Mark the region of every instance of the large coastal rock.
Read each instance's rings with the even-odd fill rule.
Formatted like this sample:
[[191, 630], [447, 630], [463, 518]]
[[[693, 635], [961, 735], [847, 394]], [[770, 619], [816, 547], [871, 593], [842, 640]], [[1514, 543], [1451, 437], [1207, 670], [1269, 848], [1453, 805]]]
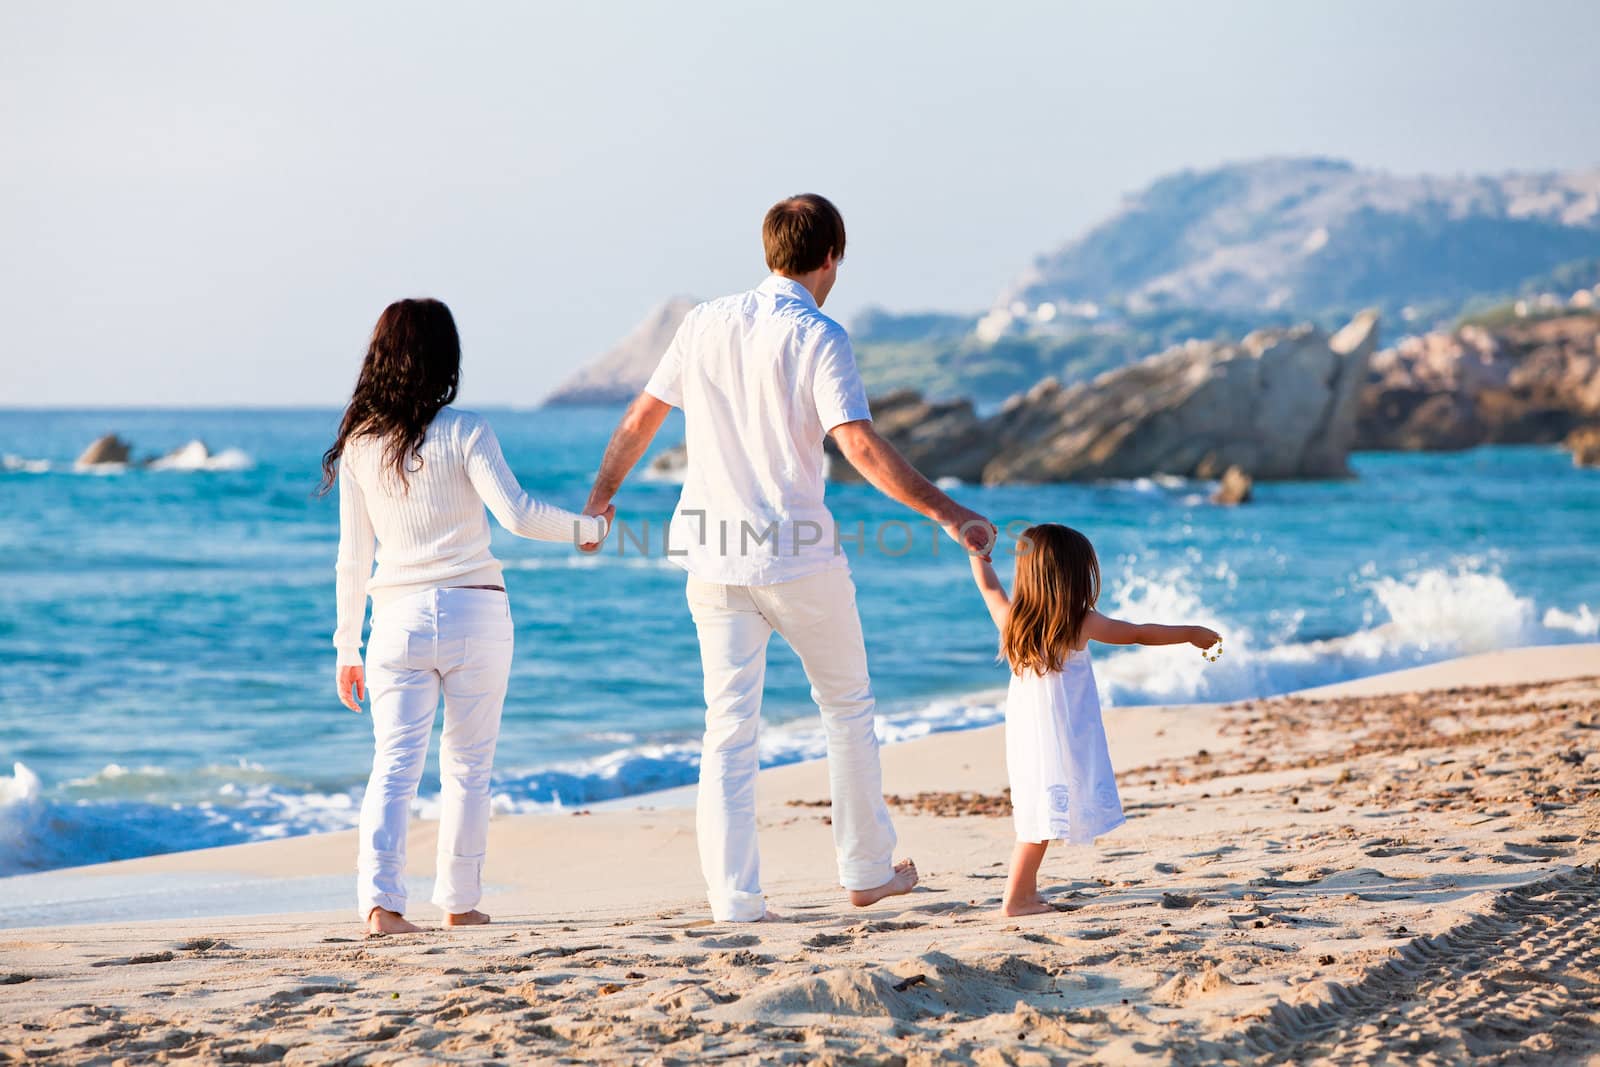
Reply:
[[[969, 400], [930, 402], [913, 390], [898, 390], [869, 400], [875, 428], [923, 473], [932, 478], [952, 477], [976, 482], [994, 452], [992, 441]], [[649, 466], [654, 475], [668, 480], [680, 478], [687, 462], [686, 447], [679, 445], [656, 455]], [[862, 479], [829, 438], [824, 445], [829, 459], [829, 478], [842, 482], [858, 482]]]
[[[977, 481], [993, 454], [992, 437], [968, 400], [930, 402], [913, 390], [900, 390], [874, 398], [870, 402], [875, 429], [923, 473], [932, 478], [952, 477], [966, 481]], [[842, 456], [829, 438], [825, 446], [831, 458], [830, 477], [838, 481], [862, 481], [861, 477]]]
[[1347, 477], [1357, 400], [1377, 338], [1377, 315], [1365, 312], [1331, 338], [1311, 326], [1254, 332], [1239, 343], [1192, 342], [1069, 388], [1050, 378], [1008, 402], [988, 427], [998, 449], [981, 473], [984, 483], [1031, 482], [1133, 478], [1158, 473], [1214, 479], [1233, 466], [1257, 479]]
[[[1050, 379], [1008, 400], [1000, 412], [984, 420], [966, 400], [930, 402], [914, 391], [896, 391], [872, 400], [875, 428], [927, 476], [991, 484], [1133, 478], [1159, 473], [1215, 479], [1232, 467], [1254, 479], [1347, 477], [1358, 395], [1377, 336], [1377, 316], [1364, 312], [1332, 338], [1310, 326], [1253, 333], [1237, 344], [1192, 342], [1070, 388]], [[664, 477], [680, 472], [686, 459], [680, 447], [658, 456], [651, 468]], [[831, 474], [837, 481], [860, 479], [830, 444]]]
[[638, 394], [652, 373], [686, 315], [699, 302], [689, 297], [675, 297], [657, 306], [626, 336], [615, 347], [584, 365], [544, 400], [545, 404], [562, 405], [610, 404], [630, 401]]
[[1373, 358], [1369, 382], [1362, 389], [1356, 448], [1363, 450], [1452, 450], [1490, 443], [1555, 443], [1582, 425], [1600, 422], [1600, 315], [1578, 314], [1510, 324], [1491, 330], [1478, 326], [1410, 338]]

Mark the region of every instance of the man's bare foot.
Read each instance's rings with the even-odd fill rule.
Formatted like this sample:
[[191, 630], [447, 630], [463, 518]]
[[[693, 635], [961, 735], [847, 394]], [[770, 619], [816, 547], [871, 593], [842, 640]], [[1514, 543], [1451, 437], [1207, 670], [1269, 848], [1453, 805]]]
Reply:
[[787, 916], [774, 911], [770, 908], [767, 908], [762, 917], [756, 921], [772, 923], [789, 921]]
[[368, 934], [382, 935], [421, 932], [422, 928], [406, 920], [401, 914], [379, 907], [374, 907], [369, 912], [366, 925]]
[[1056, 908], [1040, 899], [1025, 899], [1017, 902], [1006, 901], [1001, 908], [1002, 914], [1007, 917], [1015, 917], [1055, 912]]
[[445, 927], [469, 926], [490, 924], [491, 920], [490, 916], [480, 911], [474, 909], [464, 913], [447, 913], [443, 923]]
[[849, 894], [850, 902], [857, 907], [869, 906], [887, 897], [909, 893], [918, 883], [919, 876], [913, 861], [907, 858], [894, 866], [894, 876], [887, 882], [875, 888], [866, 890], [852, 890]]

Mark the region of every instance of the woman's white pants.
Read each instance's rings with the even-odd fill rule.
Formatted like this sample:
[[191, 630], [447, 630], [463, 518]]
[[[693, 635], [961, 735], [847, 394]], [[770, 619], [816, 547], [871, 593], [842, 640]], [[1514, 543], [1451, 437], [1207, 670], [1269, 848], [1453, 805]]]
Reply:
[[832, 805], [832, 828], [841, 886], [854, 891], [878, 887], [893, 878], [892, 856], [896, 838], [882, 792], [874, 701], [852, 579], [843, 568], [767, 586], [720, 585], [689, 577], [686, 593], [699, 638], [707, 713], [697, 803], [697, 838], [712, 914], [719, 921], [755, 921], [765, 916], [765, 905], [760, 883], [755, 797], [759, 758], [758, 738], [767, 645], [774, 631], [781, 635], [800, 657], [825, 729]]
[[403, 914], [407, 908], [405, 873], [408, 818], [424, 769], [433, 724], [442, 693], [445, 709], [440, 758], [441, 791], [437, 870], [432, 902], [450, 914], [470, 911], [479, 903], [490, 810], [490, 777], [512, 657], [513, 630], [506, 593], [491, 590], [442, 588], [406, 596], [385, 606], [374, 619], [366, 656], [366, 676], [375, 741], [374, 765], [361, 808], [357, 895], [363, 919], [375, 906]]

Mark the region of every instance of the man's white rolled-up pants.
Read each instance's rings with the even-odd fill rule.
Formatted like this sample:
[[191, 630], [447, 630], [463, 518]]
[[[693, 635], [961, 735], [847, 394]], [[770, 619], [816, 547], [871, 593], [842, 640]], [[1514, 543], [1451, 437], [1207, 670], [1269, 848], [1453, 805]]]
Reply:
[[404, 596], [375, 615], [366, 657], [366, 677], [375, 742], [373, 770], [362, 803], [359, 828], [358, 895], [360, 913], [364, 918], [374, 906], [403, 914], [407, 906], [405, 874], [408, 817], [425, 765], [430, 737], [442, 694], [445, 704], [440, 756], [441, 791], [437, 865], [433, 903], [448, 913], [465, 913], [479, 904], [490, 813], [490, 778], [513, 652], [513, 630], [506, 593], [484, 589], [441, 588]]
[[847, 569], [840, 568], [792, 581], [764, 586], [720, 585], [689, 577], [686, 595], [699, 636], [707, 710], [697, 807], [698, 844], [713, 917], [720, 921], [756, 921], [766, 914], [760, 880], [755, 808], [760, 711], [769, 638], [777, 631], [799, 655], [821, 714], [826, 738], [832, 805], [832, 829], [841, 886], [851, 890], [871, 889], [891, 880], [896, 838], [883, 796], [873, 697], [853, 584]]

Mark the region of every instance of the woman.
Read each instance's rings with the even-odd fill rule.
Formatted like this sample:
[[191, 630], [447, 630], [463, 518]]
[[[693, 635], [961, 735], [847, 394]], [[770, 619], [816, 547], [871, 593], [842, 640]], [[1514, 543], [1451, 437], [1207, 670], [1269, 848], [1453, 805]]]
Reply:
[[[408, 813], [418, 788], [440, 695], [444, 698], [437, 872], [433, 902], [446, 912], [445, 926], [486, 924], [478, 905], [490, 807], [489, 781], [513, 649], [513, 631], [501, 568], [490, 552], [484, 505], [507, 530], [526, 538], [594, 545], [605, 539], [614, 507], [601, 516], [581, 516], [528, 498], [505, 463], [497, 439], [483, 417], [448, 407], [457, 394], [461, 347], [451, 312], [436, 300], [404, 300], [390, 305], [380, 317], [335, 441], [323, 456], [323, 492], [338, 481], [341, 531], [337, 568], [337, 683], [341, 701], [359, 714], [361, 698], [370, 690], [376, 756], [360, 814], [359, 908], [370, 934], [412, 932], [421, 929], [404, 918], [407, 903], [404, 873]], [[363, 672], [361, 634], [369, 592], [373, 603], [373, 623]]]

